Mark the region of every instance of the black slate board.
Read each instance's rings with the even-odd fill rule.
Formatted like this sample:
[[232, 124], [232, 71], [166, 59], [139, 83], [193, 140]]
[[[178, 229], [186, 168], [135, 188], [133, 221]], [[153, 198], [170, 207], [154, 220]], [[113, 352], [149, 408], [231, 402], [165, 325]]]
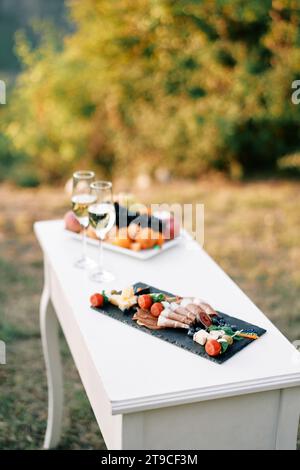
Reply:
[[[187, 335], [187, 330], [173, 329], [151, 330], [145, 327], [139, 325], [131, 318], [135, 312], [135, 308], [130, 309], [127, 313], [124, 313], [115, 306], [108, 304], [103, 308], [92, 308], [97, 311], [105, 314], [132, 327], [175, 345], [214, 362], [221, 364], [233, 356], [249, 344], [259, 340], [252, 340], [245, 338], [235, 342], [222, 354], [216, 357], [212, 357], [207, 354], [204, 347], [194, 342], [192, 338]], [[228, 324], [236, 326], [238, 330], [251, 330], [259, 336], [262, 336], [267, 330], [228, 315], [219, 311], [217, 313], [221, 315]], [[167, 295], [173, 296], [174, 294], [150, 286], [150, 292], [161, 292]], [[134, 289], [148, 287], [144, 283], [139, 282], [134, 284]]]

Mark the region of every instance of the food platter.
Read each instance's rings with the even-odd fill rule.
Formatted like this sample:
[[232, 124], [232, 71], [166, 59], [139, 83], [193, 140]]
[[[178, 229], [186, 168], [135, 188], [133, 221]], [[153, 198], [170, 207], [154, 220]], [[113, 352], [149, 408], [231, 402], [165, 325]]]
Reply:
[[[136, 259], [145, 260], [155, 257], [168, 250], [175, 247], [184, 240], [187, 236], [184, 230], [180, 231], [180, 235], [173, 239], [165, 242], [163, 246], [159, 247], [155, 247], [150, 249], [146, 249], [138, 251], [136, 251], [118, 246], [107, 242], [103, 242], [103, 247], [108, 250], [129, 256]], [[72, 232], [65, 230], [66, 232], [72, 239], [82, 241], [82, 235]], [[99, 247], [99, 241], [91, 238], [87, 237], [87, 243], [95, 246]]]
[[[158, 339], [163, 340], [197, 355], [217, 363], [221, 364], [252, 343], [255, 343], [254, 339], [259, 339], [266, 331], [265, 329], [228, 315], [220, 311], [216, 311], [218, 319], [223, 326], [220, 328], [227, 329], [234, 328], [238, 336], [240, 336], [238, 341], [231, 341], [230, 347], [225, 348], [224, 352], [217, 355], [211, 355], [207, 353], [207, 348], [200, 344], [188, 334], [186, 329], [176, 327], [172, 328], [152, 329], [142, 325], [136, 320], [136, 308], [133, 301], [130, 307], [124, 311], [109, 302], [107, 302], [98, 307], [92, 306], [93, 309], [100, 313], [122, 322], [131, 327], [136, 328], [142, 332], [152, 335]], [[174, 295], [151, 286], [147, 286], [143, 283], [139, 282], [132, 286], [135, 293], [145, 290], [154, 296], [158, 291], [166, 296], [173, 297]], [[210, 327], [213, 329], [219, 327]], [[94, 294], [99, 296], [100, 294]]]
[[[156, 256], [169, 249], [179, 244], [182, 239], [187, 237], [187, 233], [181, 228], [178, 220], [170, 213], [166, 211], [151, 213], [153, 212], [141, 213], [137, 211], [132, 211], [116, 202], [114, 204], [116, 217], [115, 224], [111, 232], [108, 232], [102, 246], [106, 249], [138, 259], [142, 260], [146, 260]], [[69, 212], [65, 216], [65, 227], [72, 238], [78, 240], [82, 240], [81, 232], [82, 228], [76, 219], [74, 214]], [[99, 240], [96, 233], [97, 229], [91, 222], [87, 230], [87, 242], [92, 245], [99, 245]]]

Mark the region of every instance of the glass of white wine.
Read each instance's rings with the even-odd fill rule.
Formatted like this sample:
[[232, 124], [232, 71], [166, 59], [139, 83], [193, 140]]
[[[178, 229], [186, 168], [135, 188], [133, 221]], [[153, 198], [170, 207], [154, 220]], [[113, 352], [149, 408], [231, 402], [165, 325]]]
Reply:
[[91, 184], [95, 178], [95, 173], [92, 171], [78, 171], [73, 174], [72, 205], [72, 209], [77, 219], [82, 227], [82, 257], [75, 262], [75, 266], [82, 269], [88, 268], [94, 262], [86, 256], [86, 229], [88, 228], [89, 222], [88, 208], [96, 199], [91, 190]]
[[94, 228], [96, 234], [100, 241], [99, 264], [96, 268], [92, 270], [90, 275], [91, 279], [102, 283], [111, 281], [115, 279], [115, 277], [111, 272], [104, 270], [103, 263], [103, 248], [102, 244], [108, 232], [111, 230], [115, 223], [116, 218], [115, 207], [113, 202], [112, 189], [112, 183], [108, 181], [96, 181], [91, 184], [91, 193], [95, 198], [95, 202], [90, 205], [88, 209], [90, 225]]

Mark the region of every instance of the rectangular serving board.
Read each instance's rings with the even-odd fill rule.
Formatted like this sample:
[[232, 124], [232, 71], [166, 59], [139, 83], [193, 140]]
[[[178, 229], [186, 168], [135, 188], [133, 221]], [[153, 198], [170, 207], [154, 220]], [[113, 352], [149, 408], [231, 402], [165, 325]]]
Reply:
[[[93, 309], [114, 319], [120, 321], [145, 333], [150, 334], [158, 339], [166, 341], [174, 345], [217, 363], [222, 364], [241, 350], [250, 344], [259, 340], [252, 340], [245, 338], [235, 342], [222, 354], [216, 357], [212, 357], [207, 354], [204, 347], [193, 341], [193, 339], [187, 335], [187, 330], [173, 329], [151, 330], [143, 326], [138, 325], [136, 321], [132, 320], [132, 317], [135, 312], [135, 308], [130, 309], [126, 314], [114, 306], [108, 303], [105, 307], [97, 308], [92, 307]], [[221, 315], [229, 325], [236, 325], [238, 330], [247, 330], [252, 329], [258, 336], [262, 336], [266, 331], [265, 329], [218, 311], [217, 313]], [[151, 286], [148, 286], [142, 282], [134, 283], [134, 289], [139, 288], [150, 287], [150, 292], [161, 292], [167, 295], [173, 296], [173, 294]]]
[[[182, 230], [180, 235], [174, 239], [165, 242], [162, 247], [155, 248], [151, 249], [147, 249], [136, 251], [114, 245], [110, 243], [104, 242], [103, 247], [108, 250], [112, 251], [138, 259], [142, 260], [146, 260], [154, 257], [178, 245], [186, 236], [184, 231]], [[71, 236], [71, 238], [79, 241], [83, 240], [81, 234], [75, 233], [68, 230], [64, 230]], [[87, 237], [87, 243], [99, 247], [99, 241], [91, 238]]]

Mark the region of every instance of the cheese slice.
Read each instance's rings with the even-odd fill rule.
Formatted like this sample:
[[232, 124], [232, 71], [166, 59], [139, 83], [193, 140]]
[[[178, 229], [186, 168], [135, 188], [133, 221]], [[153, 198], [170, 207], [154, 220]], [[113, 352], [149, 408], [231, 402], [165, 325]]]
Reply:
[[136, 304], [136, 296], [128, 297], [124, 297], [123, 295], [119, 294], [112, 294], [114, 295], [110, 295], [109, 298], [110, 303], [116, 306], [121, 310], [123, 311], [130, 308], [131, 307]]

